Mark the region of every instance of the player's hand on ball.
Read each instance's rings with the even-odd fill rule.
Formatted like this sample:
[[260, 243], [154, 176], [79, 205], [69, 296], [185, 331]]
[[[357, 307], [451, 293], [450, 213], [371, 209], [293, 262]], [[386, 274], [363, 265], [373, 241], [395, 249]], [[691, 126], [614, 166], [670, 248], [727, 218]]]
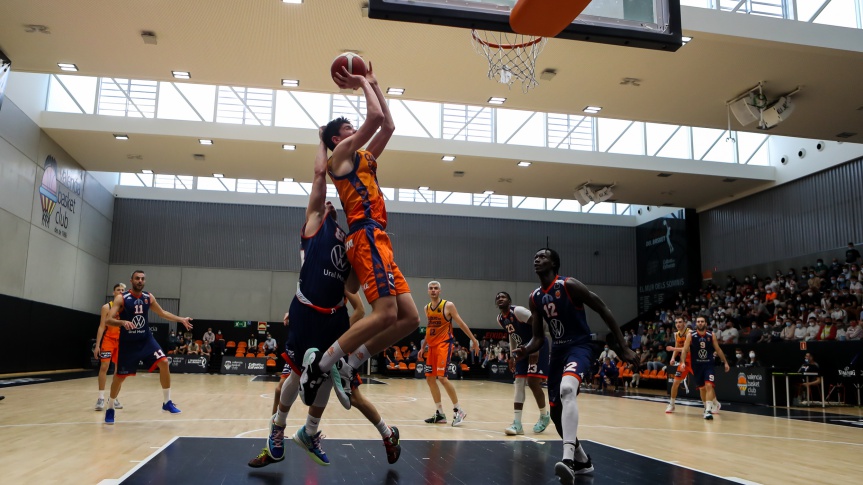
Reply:
[[356, 89], [360, 88], [365, 80], [365, 76], [356, 75], [349, 73], [345, 67], [342, 67], [341, 70], [336, 72], [333, 77], [334, 82], [341, 88], [346, 89]]

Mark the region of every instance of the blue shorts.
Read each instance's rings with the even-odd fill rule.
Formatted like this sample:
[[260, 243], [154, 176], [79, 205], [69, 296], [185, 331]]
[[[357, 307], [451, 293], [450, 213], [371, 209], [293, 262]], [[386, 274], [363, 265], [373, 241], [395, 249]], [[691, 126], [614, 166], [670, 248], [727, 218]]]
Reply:
[[548, 388], [549, 403], [553, 406], [560, 405], [560, 386], [563, 376], [568, 375], [576, 377], [580, 384], [589, 373], [593, 357], [593, 350], [590, 343], [567, 346], [552, 347], [549, 371]]
[[343, 334], [350, 328], [348, 311], [344, 305], [334, 313], [322, 313], [301, 303], [298, 299], [294, 298], [291, 304], [289, 312], [290, 316], [290, 324], [288, 328], [288, 337], [284, 356], [288, 366], [295, 372], [302, 373], [302, 360], [308, 348], [316, 348], [323, 351], [329, 348]]
[[692, 367], [692, 374], [697, 388], [700, 389], [709, 384], [710, 385], [715, 387], [715, 378], [714, 365], [711, 363], [694, 363]]
[[548, 339], [545, 339], [542, 347], [537, 353], [539, 357], [537, 363], [532, 365], [529, 363], [530, 359], [529, 357], [516, 362], [514, 377], [529, 377], [547, 379], [549, 375], [549, 344]]
[[120, 341], [117, 359], [117, 375], [132, 376], [136, 374], [139, 362], [143, 362], [144, 367], [150, 372], [155, 370], [159, 361], [168, 359], [165, 354], [151, 334], [147, 338], [137, 341]]

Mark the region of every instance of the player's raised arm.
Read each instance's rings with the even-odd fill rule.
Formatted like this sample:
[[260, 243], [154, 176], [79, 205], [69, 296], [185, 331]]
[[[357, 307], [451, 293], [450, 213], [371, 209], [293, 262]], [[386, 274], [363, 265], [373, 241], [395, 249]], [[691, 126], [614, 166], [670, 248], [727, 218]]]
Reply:
[[317, 232], [321, 225], [326, 211], [326, 186], [327, 164], [327, 150], [326, 146], [321, 138], [325, 127], [319, 127], [319, 145], [315, 155], [314, 168], [314, 175], [307, 208], [304, 235], [312, 235]]
[[366, 115], [365, 120], [357, 130], [339, 142], [333, 151], [331, 168], [337, 176], [350, 171], [343, 168], [344, 165], [352, 163], [355, 152], [363, 147], [373, 136], [384, 121], [384, 115], [377, 96], [368, 81], [362, 76], [349, 74], [345, 68], [335, 74], [336, 83], [341, 87], [354, 89], [359, 88], [363, 89], [366, 101]]
[[617, 340], [620, 349], [619, 358], [634, 365], [639, 365], [639, 359], [636, 353], [631, 349], [627, 348], [625, 339], [611, 311], [599, 296], [592, 292], [582, 283], [576, 279], [571, 277], [566, 279], [565, 285], [568, 293], [584, 303], [590, 308], [598, 313]]
[[191, 323], [192, 318], [188, 317], [179, 317], [165, 310], [160, 306], [155, 297], [151, 292], [150, 294], [151, 308], [157, 315], [166, 320], [172, 321], [183, 324], [187, 330], [191, 330], [193, 327]]
[[451, 320], [456, 322], [459, 327], [464, 331], [473, 343], [474, 353], [479, 356], [479, 343], [471, 331], [467, 324], [463, 321], [458, 312], [454, 303], [450, 301], [445, 302], [444, 314], [449, 307]]
[[369, 62], [369, 66], [366, 75], [366, 79], [370, 84], [379, 102], [384, 118], [379, 131], [373, 137], [368, 146], [368, 150], [376, 159], [382, 154], [395, 129], [395, 125], [383, 93], [374, 74], [371, 62]]

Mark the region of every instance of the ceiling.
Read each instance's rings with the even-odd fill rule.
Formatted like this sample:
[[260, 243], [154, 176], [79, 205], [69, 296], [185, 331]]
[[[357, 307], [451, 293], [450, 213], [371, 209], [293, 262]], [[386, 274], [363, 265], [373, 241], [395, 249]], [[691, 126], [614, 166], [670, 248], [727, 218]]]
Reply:
[[[357, 51], [373, 62], [382, 87], [403, 87], [409, 99], [484, 105], [490, 96], [507, 97], [505, 108], [579, 114], [587, 104], [604, 107], [600, 116], [725, 129], [727, 123], [724, 101], [764, 79], [770, 98], [805, 84], [804, 90], [795, 97], [796, 114], [769, 133], [834, 141], [839, 132], [861, 133], [847, 141], [863, 143], [863, 92], [858, 86], [863, 72], [863, 53], [786, 44], [739, 37], [687, 32], [697, 38], [675, 53], [551, 39], [537, 62], [537, 70], [557, 69], [557, 76], [525, 95], [516, 85], [511, 90], [486, 78], [487, 63], [472, 50], [467, 30], [445, 27], [369, 19], [361, 16], [362, 0], [308, 0], [302, 5], [285, 4], [278, 0], [143, 0], [134, 2], [110, 0], [3, 0], [0, 4], [0, 48], [12, 58], [15, 71], [58, 73], [57, 62], [76, 63], [82, 75], [171, 81], [171, 70], [189, 71], [195, 83], [279, 88], [281, 79], [300, 79], [300, 90], [333, 93], [338, 90], [329, 77], [329, 62], [342, 51]], [[79, 130], [52, 130], [49, 134], [90, 170], [106, 170], [113, 142]], [[441, 184], [440, 189], [457, 190], [469, 179], [435, 181], [442, 173], [417, 169], [424, 156], [409, 152], [410, 163], [389, 167], [382, 175], [402, 187]], [[620, 194], [631, 191], [633, 203], [663, 203], [662, 182], [651, 179], [652, 197], [621, 182], [646, 176], [638, 171], [595, 167], [602, 172], [588, 178], [582, 165], [577, 179], [617, 180]], [[506, 179], [510, 170], [519, 177], [510, 194], [551, 196], [544, 184], [556, 178], [552, 163], [546, 175], [539, 163], [526, 175], [506, 166], [494, 175]], [[280, 170], [281, 165], [263, 166], [283, 159], [284, 153], [267, 154], [270, 147], [253, 148], [239, 141], [219, 144], [217, 150], [251, 150], [261, 159], [247, 166], [249, 179]], [[675, 179], [680, 195], [670, 202], [680, 206], [699, 206], [712, 201], [700, 185], [691, 199], [681, 195], [687, 190]], [[156, 136], [135, 138], [154, 142], [136, 152], [164, 151], [182, 142]], [[185, 156], [172, 164], [173, 172], [206, 175]], [[455, 163], [471, 163], [471, 172], [496, 160], [464, 157]], [[145, 45], [139, 35], [145, 29], [158, 35], [158, 45]], [[24, 32], [27, 24], [47, 25], [51, 34]], [[292, 156], [312, 157], [314, 147], [302, 146]], [[624, 76], [642, 79], [639, 87], [619, 84]], [[572, 197], [572, 183], [553, 196]], [[727, 184], [719, 184], [715, 195], [727, 193]], [[216, 154], [207, 163], [220, 163]]]

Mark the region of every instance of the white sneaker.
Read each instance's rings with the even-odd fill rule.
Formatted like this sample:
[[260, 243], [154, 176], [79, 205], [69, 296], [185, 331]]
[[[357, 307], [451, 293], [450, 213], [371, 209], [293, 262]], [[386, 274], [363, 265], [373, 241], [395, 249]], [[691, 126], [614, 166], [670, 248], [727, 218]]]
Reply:
[[712, 412], [705, 410], [703, 418], [706, 420], [712, 420], [713, 418]]
[[718, 400], [714, 400], [713, 403], [711, 411], [712, 414], [718, 414], [721, 408], [721, 404]]
[[454, 416], [452, 424], [453, 428], [454, 427], [460, 426], [463, 422], [466, 416], [466, 414], [463, 410], [459, 409], [454, 409]]
[[521, 423], [517, 422], [513, 422], [511, 426], [505, 429], [505, 434], [509, 436], [522, 435], [524, 434], [523, 428]]
[[666, 414], [670, 414], [674, 412], [675, 408], [675, 405], [670, 403], [669, 403], [666, 408], [665, 412]]
[[117, 409], [123, 409], [123, 406], [118, 399], [114, 399], [114, 408]]
[[95, 411], [103, 411], [105, 408], [105, 399], [103, 398], [98, 398], [95, 407]]

